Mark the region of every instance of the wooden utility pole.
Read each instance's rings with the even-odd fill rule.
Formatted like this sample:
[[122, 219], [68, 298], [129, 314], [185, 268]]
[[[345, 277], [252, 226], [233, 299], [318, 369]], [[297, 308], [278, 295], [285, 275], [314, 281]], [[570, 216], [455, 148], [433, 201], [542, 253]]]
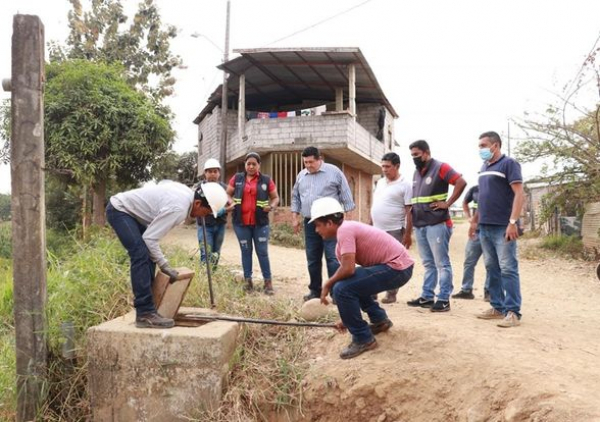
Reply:
[[511, 157], [511, 147], [510, 128], [510, 121], [508, 121], [507, 126], [507, 147], [508, 157]]
[[45, 78], [44, 61], [44, 27], [38, 16], [24, 15], [15, 15], [13, 19], [11, 92], [11, 175], [14, 311], [16, 343], [17, 401], [17, 421], [31, 421], [37, 418], [42, 398], [43, 381], [46, 373], [47, 359], [45, 306], [47, 299], [46, 278], [44, 163], [43, 87]]
[[[228, 87], [227, 72], [225, 69], [223, 74], [222, 93], [221, 118], [221, 136], [220, 163], [222, 168], [221, 175], [221, 180], [225, 181], [227, 170], [226, 164], [227, 152], [227, 119], [228, 97]], [[230, 17], [230, 0], [227, 1], [226, 16], [226, 23], [225, 46], [224, 50], [223, 63], [227, 62], [229, 58], [229, 39]]]

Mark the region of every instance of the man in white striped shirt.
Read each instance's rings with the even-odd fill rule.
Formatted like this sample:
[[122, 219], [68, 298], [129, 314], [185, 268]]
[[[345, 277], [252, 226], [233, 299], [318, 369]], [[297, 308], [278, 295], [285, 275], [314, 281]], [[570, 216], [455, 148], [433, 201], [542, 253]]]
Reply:
[[341, 203], [346, 213], [355, 208], [351, 191], [346, 178], [343, 173], [338, 167], [324, 162], [317, 147], [306, 147], [301, 154], [305, 168], [298, 174], [293, 188], [291, 206], [293, 227], [296, 234], [300, 232], [301, 216], [304, 230], [306, 255], [310, 280], [309, 287], [309, 293], [304, 296], [305, 301], [315, 298], [320, 298], [322, 286], [322, 261], [324, 253], [326, 261], [328, 276], [331, 278], [340, 265], [335, 254], [336, 238], [324, 240], [320, 235], [316, 233], [314, 224], [308, 222], [311, 218], [311, 208], [314, 200], [324, 197], [332, 197]]

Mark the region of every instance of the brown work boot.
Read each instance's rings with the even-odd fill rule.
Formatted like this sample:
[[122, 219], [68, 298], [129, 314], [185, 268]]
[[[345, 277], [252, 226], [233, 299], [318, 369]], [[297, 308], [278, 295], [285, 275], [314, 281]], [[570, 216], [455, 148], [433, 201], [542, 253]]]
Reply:
[[158, 329], [167, 328], [172, 328], [174, 325], [174, 320], [170, 318], [166, 318], [162, 316], [156, 312], [151, 312], [136, 317], [136, 321], [135, 323], [137, 328], [160, 328]]
[[349, 359], [357, 356], [369, 350], [371, 350], [377, 347], [377, 342], [374, 337], [370, 342], [366, 343], [357, 343], [353, 341], [353, 342], [341, 351], [340, 355], [341, 359]]
[[273, 285], [272, 284], [272, 280], [264, 280], [264, 293], [267, 295], [273, 295], [274, 293]]
[[249, 291], [253, 291], [254, 288], [252, 278], [245, 278], [245, 281], [246, 285], [244, 286], [244, 290]]

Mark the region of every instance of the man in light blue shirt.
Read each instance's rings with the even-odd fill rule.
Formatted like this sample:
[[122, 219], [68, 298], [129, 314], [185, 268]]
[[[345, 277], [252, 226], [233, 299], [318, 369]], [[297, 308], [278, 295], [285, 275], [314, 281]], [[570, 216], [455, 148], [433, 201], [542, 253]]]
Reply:
[[346, 213], [355, 208], [351, 191], [346, 178], [343, 173], [338, 167], [324, 162], [317, 147], [306, 147], [302, 153], [303, 164], [305, 168], [298, 174], [293, 188], [291, 206], [293, 227], [296, 234], [300, 231], [301, 215], [303, 219], [306, 255], [310, 280], [309, 287], [309, 293], [304, 296], [305, 301], [315, 298], [320, 298], [322, 286], [322, 261], [324, 253], [326, 261], [328, 276], [331, 278], [340, 265], [335, 255], [336, 238], [324, 240], [320, 235], [316, 233], [314, 224], [308, 222], [311, 218], [311, 208], [314, 200], [324, 197], [332, 197], [341, 203]]

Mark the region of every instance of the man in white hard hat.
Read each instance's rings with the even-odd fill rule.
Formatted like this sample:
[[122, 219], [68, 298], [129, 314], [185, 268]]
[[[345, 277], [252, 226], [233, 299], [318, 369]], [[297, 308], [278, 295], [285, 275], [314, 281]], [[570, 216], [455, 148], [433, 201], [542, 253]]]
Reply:
[[[226, 209], [222, 208], [215, 216], [209, 214], [205, 217], [206, 233], [207, 237], [206, 242], [209, 250], [207, 255], [204, 247], [204, 233], [201, 218], [196, 218], [197, 228], [197, 234], [199, 243], [200, 255], [200, 264], [206, 264], [208, 256], [213, 269], [216, 269], [220, 256], [221, 247], [224, 241], [226, 224], [227, 224], [227, 216]], [[221, 171], [221, 166], [218, 160], [210, 157], [204, 164], [203, 170], [204, 178], [201, 184], [210, 183], [218, 183], [226, 191], [227, 185], [220, 181]]]
[[131, 268], [130, 272], [136, 312], [136, 327], [141, 328], [171, 328], [174, 324], [173, 319], [163, 317], [157, 313], [153, 300], [151, 287], [154, 278], [156, 265], [174, 282], [179, 274], [170, 265], [160, 249], [159, 242], [172, 228], [185, 221], [188, 217], [193, 218], [209, 215], [211, 212], [216, 216], [218, 212], [227, 202], [226, 191], [216, 183], [206, 183], [195, 191], [184, 185], [176, 182], [168, 182], [153, 186], [149, 186], [120, 193], [111, 197], [106, 209], [107, 220], [114, 230], [117, 236], [129, 254]]
[[[340, 267], [324, 284], [321, 294], [321, 303], [328, 304], [327, 296], [331, 290], [341, 317], [338, 327], [348, 329], [352, 337], [352, 342], [339, 353], [342, 359], [352, 358], [378, 346], [374, 335], [386, 331], [393, 325], [386, 312], [372, 297], [381, 292], [400, 288], [412, 277], [414, 262], [404, 246], [383, 230], [355, 221], [344, 221], [344, 209], [336, 199], [327, 197], [315, 200], [311, 208], [311, 223], [314, 223], [316, 232], [325, 239], [337, 238], [335, 253], [340, 263]], [[361, 311], [367, 314], [371, 323], [370, 325], [362, 318]]]

